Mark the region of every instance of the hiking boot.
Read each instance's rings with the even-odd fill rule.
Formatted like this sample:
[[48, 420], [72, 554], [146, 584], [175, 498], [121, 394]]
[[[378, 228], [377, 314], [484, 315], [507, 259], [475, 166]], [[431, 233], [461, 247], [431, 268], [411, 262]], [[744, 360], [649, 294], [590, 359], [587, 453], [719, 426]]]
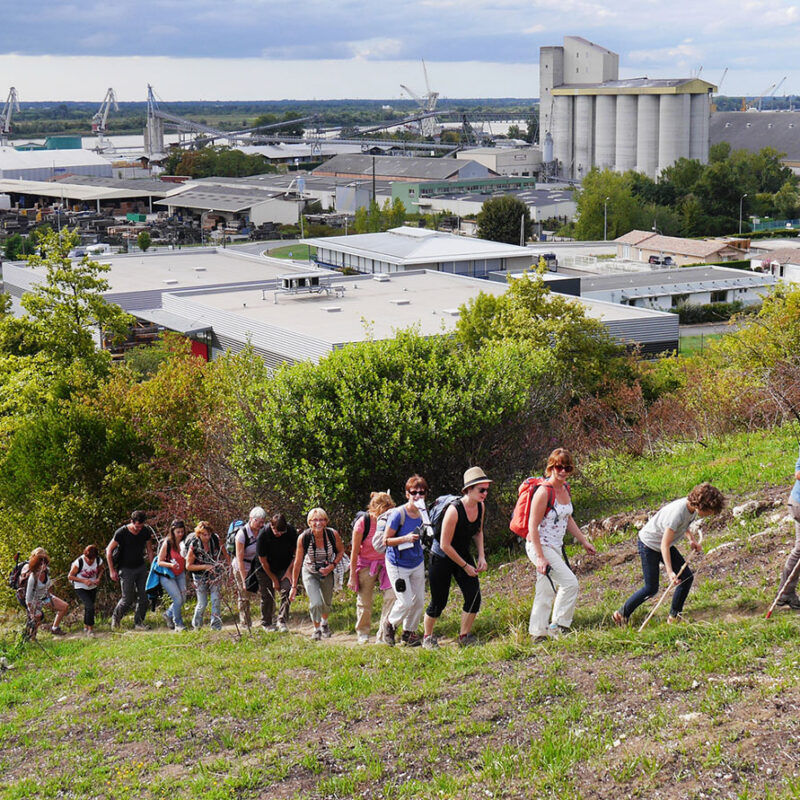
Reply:
[[615, 610], [612, 615], [612, 619], [617, 626], [622, 627], [626, 626], [629, 620], [623, 615], [621, 611]]
[[458, 643], [460, 647], [469, 647], [478, 645], [478, 640], [476, 636], [470, 632], [466, 634], [460, 634], [458, 638]]
[[264, 631], [269, 633], [272, 632], [277, 632], [278, 628], [277, 625], [273, 624], [268, 624], [270, 625], [264, 625], [263, 627]]
[[411, 631], [413, 632], [404, 632], [402, 639], [403, 643], [406, 647], [418, 647], [422, 646], [422, 638], [417, 632]]
[[422, 642], [422, 648], [428, 650], [439, 650], [438, 638], [432, 634], [428, 636], [424, 636]]
[[287, 633], [288, 631], [288, 626], [283, 622], [278, 622], [277, 625], [277, 631], [281, 633]]
[[95, 635], [93, 629], [86, 627], [84, 629], [84, 635], [88, 637], [94, 637]]
[[169, 611], [164, 611], [163, 616], [168, 627], [171, 631], [175, 628], [175, 624], [172, 616]]
[[395, 646], [395, 628], [388, 620], [384, 623], [383, 630], [383, 643], [389, 646]]
[[686, 622], [686, 620], [681, 613], [674, 615], [670, 614], [667, 618], [667, 623], [672, 625], [677, 624], [682, 624]]
[[118, 630], [120, 627], [120, 621], [112, 615], [110, 625], [112, 631]]
[[322, 632], [320, 628], [316, 628], [313, 632], [311, 636], [312, 640], [315, 641], [320, 641], [322, 638]]
[[151, 626], [144, 622], [134, 623], [134, 630], [141, 631], [147, 631], [151, 630]]
[[558, 638], [562, 636], [568, 635], [571, 631], [570, 627], [563, 626], [553, 623], [551, 623], [548, 629], [549, 635], [554, 638]]
[[778, 600], [777, 606], [782, 607], [787, 607], [794, 610], [800, 610], [800, 598], [795, 594], [787, 597], [783, 597]]
[[332, 638], [332, 633], [327, 622], [322, 622], [320, 628], [322, 638], [327, 639]]
[[546, 633], [540, 633], [532, 637], [534, 643], [541, 643], [545, 642], [550, 641], [551, 637]]
[[59, 627], [54, 627], [50, 629], [53, 636], [64, 636], [65, 632]]

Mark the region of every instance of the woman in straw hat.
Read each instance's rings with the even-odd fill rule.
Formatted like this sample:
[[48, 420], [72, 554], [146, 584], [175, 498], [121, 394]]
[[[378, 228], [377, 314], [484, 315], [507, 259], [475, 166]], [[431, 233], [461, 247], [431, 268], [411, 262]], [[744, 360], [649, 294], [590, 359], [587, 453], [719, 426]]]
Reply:
[[[454, 577], [463, 595], [463, 601], [459, 645], [468, 646], [476, 644], [477, 640], [471, 631], [481, 603], [481, 596], [478, 574], [488, 568], [484, 551], [484, 539], [485, 501], [491, 482], [481, 467], [473, 467], [465, 471], [461, 498], [451, 503], [446, 509], [442, 519], [440, 538], [432, 543], [429, 569], [429, 578], [431, 598], [424, 620], [423, 648], [435, 649], [439, 646], [433, 632], [434, 626], [447, 604], [451, 582]], [[473, 539], [476, 544], [478, 558], [476, 563], [470, 552], [470, 544]]]

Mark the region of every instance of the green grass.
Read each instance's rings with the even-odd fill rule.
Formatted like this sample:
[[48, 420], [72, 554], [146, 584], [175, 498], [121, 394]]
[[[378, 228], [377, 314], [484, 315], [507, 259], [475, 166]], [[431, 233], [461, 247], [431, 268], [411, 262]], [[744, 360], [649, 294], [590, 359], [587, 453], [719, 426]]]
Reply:
[[710, 343], [723, 337], [726, 334], [706, 334], [681, 336], [679, 342], [679, 351], [681, 355], [697, 355], [703, 353]]
[[316, 253], [316, 248], [305, 244], [293, 243], [295, 244], [279, 247], [269, 250], [269, 256], [278, 258], [310, 261]]

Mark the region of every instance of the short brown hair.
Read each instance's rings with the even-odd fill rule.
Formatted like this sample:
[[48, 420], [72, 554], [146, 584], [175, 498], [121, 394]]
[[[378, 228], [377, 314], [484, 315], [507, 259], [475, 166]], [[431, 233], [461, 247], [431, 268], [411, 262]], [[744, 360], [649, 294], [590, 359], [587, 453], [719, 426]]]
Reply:
[[91, 544], [85, 548], [83, 552], [83, 556], [93, 561], [97, 559], [99, 555], [99, 551], [97, 545]]
[[552, 451], [548, 458], [547, 464], [544, 472], [545, 477], [549, 477], [553, 469], [556, 465], [561, 465], [573, 468], [574, 470], [574, 463], [570, 451], [564, 448], [557, 448]]
[[418, 474], [414, 474], [406, 481], [405, 488], [405, 492], [409, 492], [413, 489], [422, 489], [427, 493], [429, 489], [429, 486], [425, 478]]
[[690, 492], [687, 499], [690, 505], [700, 511], [709, 511], [715, 514], [720, 513], [724, 507], [725, 503], [725, 497], [719, 490], [708, 482], [704, 482], [695, 486]]

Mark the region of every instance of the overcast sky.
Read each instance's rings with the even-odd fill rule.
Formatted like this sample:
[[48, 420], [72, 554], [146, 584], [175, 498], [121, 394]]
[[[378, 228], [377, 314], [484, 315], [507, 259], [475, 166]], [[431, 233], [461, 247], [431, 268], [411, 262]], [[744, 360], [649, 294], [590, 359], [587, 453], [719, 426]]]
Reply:
[[45, 0], [39, 3], [0, 0], [0, 103], [13, 84], [23, 100], [100, 100], [111, 86], [121, 101], [145, 100], [148, 82], [163, 100], [195, 100], [354, 98], [400, 98], [402, 82], [421, 94], [426, 90], [420, 59], [426, 59], [431, 88], [448, 97], [538, 97], [538, 47], [561, 43], [564, 35], [580, 35], [619, 53], [621, 77], [687, 77], [702, 68], [700, 77], [717, 85], [725, 67], [729, 68], [721, 93], [755, 95], [788, 76], [779, 93], [800, 94], [800, 74], [796, 54], [800, 36], [800, 6], [780, 0], [670, 0], [408, 0], [391, 3], [371, 0], [141, 0], [134, 2]]

